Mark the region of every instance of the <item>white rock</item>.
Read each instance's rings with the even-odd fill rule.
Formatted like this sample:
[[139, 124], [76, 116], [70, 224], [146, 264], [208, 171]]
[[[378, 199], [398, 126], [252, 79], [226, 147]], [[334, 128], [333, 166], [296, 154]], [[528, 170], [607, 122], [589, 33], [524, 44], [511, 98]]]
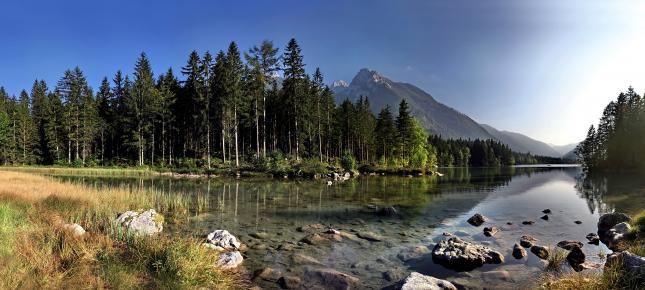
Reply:
[[421, 274], [416, 272], [412, 272], [409, 276], [399, 283], [400, 287], [396, 289], [405, 290], [458, 290], [451, 282], [433, 277]]
[[152, 235], [161, 232], [163, 229], [163, 224], [164, 220], [162, 216], [155, 211], [154, 209], [150, 209], [141, 213], [134, 211], [128, 211], [122, 214], [118, 217], [116, 221], [121, 225], [134, 232], [138, 234], [147, 235]]
[[63, 228], [67, 231], [71, 232], [74, 235], [72, 236], [78, 237], [84, 235], [86, 232], [83, 227], [78, 224], [74, 223], [75, 224], [67, 224], [63, 225]]
[[241, 244], [236, 237], [231, 234], [226, 230], [217, 230], [207, 235], [206, 242], [212, 248], [220, 251], [227, 250], [238, 250]]
[[239, 251], [233, 251], [231, 252], [224, 252], [219, 254], [219, 258], [217, 262], [217, 266], [224, 269], [228, 269], [235, 268], [240, 265], [243, 261], [243, 258]]

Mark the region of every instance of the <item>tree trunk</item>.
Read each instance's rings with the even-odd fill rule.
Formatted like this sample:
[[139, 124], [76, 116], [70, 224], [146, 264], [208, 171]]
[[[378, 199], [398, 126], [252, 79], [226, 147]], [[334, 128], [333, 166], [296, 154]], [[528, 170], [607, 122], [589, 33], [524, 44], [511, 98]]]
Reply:
[[237, 112], [237, 108], [235, 105], [234, 110], [234, 124], [235, 152], [235, 157], [236, 167], [239, 167], [239, 160], [238, 137], [238, 127]]

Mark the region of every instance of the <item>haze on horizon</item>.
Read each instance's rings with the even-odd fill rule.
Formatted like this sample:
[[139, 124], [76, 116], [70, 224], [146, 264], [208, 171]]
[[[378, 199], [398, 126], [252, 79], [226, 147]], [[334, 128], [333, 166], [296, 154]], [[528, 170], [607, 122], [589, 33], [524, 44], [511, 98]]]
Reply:
[[198, 52], [224, 50], [230, 41], [236, 41], [243, 51], [267, 38], [283, 49], [290, 37], [295, 37], [302, 46], [308, 74], [318, 65], [325, 75], [327, 84], [340, 78], [349, 81], [360, 68], [369, 67], [394, 80], [414, 84], [430, 93], [438, 100], [472, 117], [477, 121], [505, 130], [515, 131], [552, 144], [566, 144], [582, 140], [589, 125], [596, 122], [606, 104], [631, 85], [641, 94], [645, 91], [645, 2], [639, 1], [435, 1], [279, 1], [240, 1], [233, 3], [222, 1], [135, 1], [113, 1], [102, 3], [74, 0], [64, 4], [47, 1], [3, 3], [0, 31], [4, 44], [0, 46], [0, 83], [11, 95], [29, 89], [35, 79], [44, 79], [52, 89], [65, 70], [78, 65], [86, 74], [95, 90], [104, 76], [111, 78], [118, 68], [129, 74], [140, 51], [147, 53], [157, 74], [171, 66], [178, 72], [194, 48]]

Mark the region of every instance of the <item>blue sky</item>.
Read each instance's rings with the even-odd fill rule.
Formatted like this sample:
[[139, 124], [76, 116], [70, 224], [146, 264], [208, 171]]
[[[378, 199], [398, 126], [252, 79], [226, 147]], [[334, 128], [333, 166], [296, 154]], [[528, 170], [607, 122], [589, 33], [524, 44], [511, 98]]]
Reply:
[[589, 125], [596, 122], [604, 106], [620, 92], [632, 84], [640, 94], [645, 90], [645, 1], [598, 1], [588, 0], [566, 1], [301, 1], [101, 1], [36, 1], [26, 0], [0, 4], [0, 84], [13, 94], [30, 87], [34, 79], [45, 79], [51, 88], [66, 69], [79, 65], [95, 88], [103, 76], [111, 77], [119, 68], [129, 74], [139, 53], [146, 51], [157, 74], [172, 66], [177, 72], [193, 49], [200, 52], [224, 49], [234, 39], [243, 50], [268, 38], [282, 49], [290, 37], [295, 37], [301, 44], [309, 72], [319, 65], [329, 82], [339, 79], [350, 80], [361, 67], [371, 68], [394, 80], [412, 83], [427, 91], [440, 101], [467, 114], [476, 120], [503, 129], [519, 132], [550, 143], [561, 144], [574, 142], [583, 138]]

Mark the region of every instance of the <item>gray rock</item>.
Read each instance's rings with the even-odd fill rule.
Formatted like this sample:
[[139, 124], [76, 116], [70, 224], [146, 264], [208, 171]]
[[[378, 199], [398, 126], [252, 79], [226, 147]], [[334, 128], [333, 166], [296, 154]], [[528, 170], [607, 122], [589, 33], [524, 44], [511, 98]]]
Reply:
[[549, 216], [547, 215], [545, 215], [540, 218], [544, 220], [549, 220]]
[[526, 248], [529, 248], [533, 246], [538, 240], [532, 236], [528, 235], [524, 235], [520, 237], [520, 245]]
[[73, 236], [78, 237], [79, 237], [85, 234], [86, 232], [83, 227], [78, 224], [74, 223], [75, 224], [67, 224], [63, 225], [63, 229], [71, 233]]
[[597, 226], [599, 233], [602, 232], [607, 231], [612, 228], [616, 225], [622, 222], [630, 222], [631, 218], [627, 215], [623, 213], [609, 213], [602, 215], [599, 219]]
[[566, 259], [572, 267], [574, 270], [579, 271], [583, 269], [583, 268], [579, 266], [585, 262], [586, 255], [585, 257], [585, 255], [580, 247], [573, 247], [568, 254], [566, 258]]
[[619, 263], [622, 261], [623, 268], [632, 273], [639, 275], [645, 275], [645, 257], [643, 257], [633, 254], [627, 251], [620, 252], [614, 253], [608, 256], [605, 266], [606, 267], [615, 263]]
[[153, 209], [148, 210], [140, 213], [136, 211], [127, 211], [119, 216], [116, 221], [120, 225], [137, 234], [144, 235], [152, 235], [161, 232], [163, 229], [164, 218]]
[[629, 233], [631, 229], [631, 225], [626, 222], [621, 222], [610, 229], [610, 231], [613, 231], [614, 233], [623, 235]]
[[401, 290], [457, 290], [457, 287], [450, 282], [446, 280], [439, 279], [434, 277], [421, 274], [416, 272], [412, 272], [408, 277], [398, 283], [394, 289]]
[[240, 265], [243, 261], [243, 258], [239, 251], [235, 251], [231, 252], [224, 252], [219, 254], [219, 257], [215, 265], [223, 269], [230, 269], [235, 268]]
[[208, 234], [206, 239], [205, 246], [221, 251], [228, 250], [239, 250], [241, 244], [236, 237], [231, 234], [226, 230], [217, 230]]
[[512, 254], [514, 258], [518, 259], [522, 259], [523, 257], [527, 256], [527, 252], [526, 251], [523, 247], [516, 243], [513, 248]]
[[549, 209], [544, 209], [546, 210], [541, 211], [546, 214], [550, 214], [551, 212], [551, 210]]
[[479, 226], [486, 222], [488, 219], [484, 216], [478, 213], [475, 214], [467, 220], [468, 223], [474, 226]]
[[525, 225], [533, 225], [534, 223], [534, 221], [523, 221], [522, 224]]
[[433, 248], [432, 255], [434, 261], [445, 266], [445, 267], [457, 270], [470, 270], [481, 266], [486, 263], [498, 264], [504, 262], [504, 257], [501, 253], [494, 251], [486, 246], [478, 245], [464, 241], [456, 237], [452, 237], [439, 243]]
[[357, 286], [359, 282], [359, 279], [355, 277], [338, 271], [333, 269], [323, 268], [306, 268], [304, 275], [304, 281], [303, 281], [305, 285], [314, 286], [318, 285], [325, 289], [337, 290], [346, 290], [351, 289]]
[[557, 246], [563, 249], [571, 251], [572, 250], [575, 248], [582, 248], [584, 244], [582, 242], [573, 240], [564, 240], [557, 243]]
[[530, 250], [531, 252], [541, 259], [545, 260], [548, 259], [549, 255], [549, 252], [547, 248], [543, 246], [539, 246], [535, 245], [530, 248]]

